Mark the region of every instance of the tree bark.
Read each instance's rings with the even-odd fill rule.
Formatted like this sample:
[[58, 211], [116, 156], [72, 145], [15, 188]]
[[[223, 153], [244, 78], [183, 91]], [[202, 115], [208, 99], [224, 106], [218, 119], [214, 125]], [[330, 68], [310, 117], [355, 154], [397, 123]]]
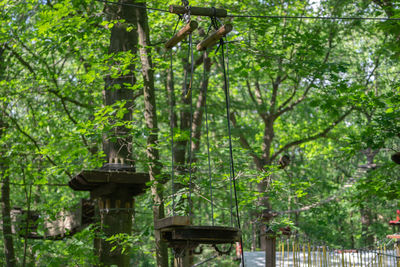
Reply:
[[[150, 37], [147, 14], [145, 11], [137, 9], [137, 13], [136, 15], [138, 18], [137, 29], [139, 37], [139, 43], [140, 47], [139, 51], [141, 60], [144, 85], [143, 91], [144, 97], [145, 110], [144, 114], [147, 128], [149, 132], [147, 140], [147, 155], [149, 162], [149, 171], [150, 179], [152, 182], [151, 190], [153, 198], [153, 214], [154, 222], [165, 217], [164, 211], [163, 192], [163, 186], [160, 181], [161, 165], [159, 161], [160, 157], [158, 147], [158, 128], [156, 108], [156, 102], [154, 82], [154, 74], [150, 48], [148, 48], [150, 44]], [[161, 240], [161, 234], [159, 230], [155, 230], [156, 255], [157, 265], [159, 267], [168, 267], [168, 253], [167, 244]], [[145, 3], [139, 4], [145, 7]]]

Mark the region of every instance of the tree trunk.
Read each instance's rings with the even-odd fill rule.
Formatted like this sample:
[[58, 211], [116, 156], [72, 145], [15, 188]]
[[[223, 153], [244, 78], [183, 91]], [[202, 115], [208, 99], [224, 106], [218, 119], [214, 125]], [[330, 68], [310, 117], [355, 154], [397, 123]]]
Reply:
[[[145, 11], [138, 9], [136, 15], [138, 18], [137, 29], [139, 37], [139, 43], [140, 47], [139, 51], [142, 65], [142, 70], [144, 85], [143, 91], [144, 97], [146, 126], [150, 132], [147, 141], [147, 155], [149, 162], [149, 173], [152, 184], [151, 190], [153, 198], [153, 214], [154, 222], [165, 217], [164, 211], [163, 194], [163, 186], [160, 182], [161, 165], [159, 161], [158, 138], [158, 129], [156, 109], [153, 66], [149, 48], [150, 42], [150, 37], [147, 14]], [[167, 244], [161, 240], [161, 234], [159, 230], [155, 230], [156, 253], [157, 265], [159, 267], [168, 267], [168, 253]], [[141, 3], [139, 4], [145, 7], [146, 3]]]
[[10, 189], [9, 178], [7, 174], [4, 174], [4, 164], [0, 162], [0, 177], [2, 178], [1, 195], [2, 220], [3, 229], [4, 243], [4, 251], [6, 263], [6, 267], [16, 266], [16, 262], [14, 252], [14, 248], [12, 235], [11, 224], [11, 219], [10, 210], [11, 212], [10, 203]]
[[[2, 219], [4, 242], [4, 250], [6, 265], [7, 267], [16, 266], [16, 261], [15, 257], [11, 226], [11, 218], [10, 195], [10, 191], [9, 176], [5, 173], [6, 163], [6, 157], [0, 153], [0, 181], [2, 181], [1, 188], [1, 200]], [[3, 59], [5, 50], [1, 44], [0, 49], [0, 80], [4, 80], [4, 72], [5, 68], [4, 64], [5, 60]], [[2, 119], [2, 114], [0, 114], [0, 138], [1, 138], [6, 128], [6, 125]]]
[[[103, 196], [99, 201], [101, 228], [105, 237], [96, 239], [94, 244], [102, 265], [116, 265], [120, 267], [130, 266], [130, 260], [129, 247], [123, 247], [118, 245], [118, 240], [114, 243], [105, 240], [120, 233], [124, 237], [129, 237], [132, 233], [133, 209], [134, 202], [130, 193], [124, 188], [118, 188], [118, 190], [109, 195]], [[128, 68], [130, 73], [119, 73], [119, 78], [113, 78], [109, 76], [105, 78], [105, 88], [103, 92], [104, 100], [104, 105], [112, 105], [118, 102], [125, 102], [124, 108], [126, 109], [121, 121], [128, 122], [132, 121], [132, 111], [134, 104], [133, 91], [126, 85], [133, 86], [136, 82], [134, 71], [135, 66], [132, 63]], [[106, 155], [106, 163], [110, 164], [125, 165], [130, 165], [134, 171], [134, 163], [132, 155], [132, 138], [127, 128], [123, 126], [117, 126], [104, 136], [103, 141], [103, 149]], [[125, 52], [135, 56], [137, 52], [138, 35], [136, 31], [128, 31], [126, 23], [116, 23], [111, 31], [109, 53], [121, 54]], [[108, 5], [105, 10], [110, 20], [123, 19], [130, 24], [136, 24], [136, 8], [128, 5]], [[134, 0], [121, 0], [120, 3], [135, 4]], [[118, 64], [121, 62], [113, 61], [110, 65]]]
[[193, 139], [191, 144], [193, 153], [193, 162], [197, 161], [194, 154], [200, 150], [200, 144], [201, 132], [203, 121], [204, 113], [204, 109], [206, 102], [208, 85], [209, 81], [209, 75], [211, 67], [211, 60], [208, 56], [207, 50], [203, 55], [203, 63], [204, 73], [203, 71], [204, 78], [201, 85], [201, 89], [198, 96], [196, 104], [196, 109], [193, 115], [192, 134]]
[[[364, 203], [367, 205], [361, 205], [360, 208], [361, 221], [362, 227], [362, 231], [363, 241], [365, 246], [373, 246], [374, 244], [374, 234], [372, 230], [370, 229], [374, 221], [374, 214], [371, 208], [374, 205], [371, 203]], [[375, 156], [376, 156], [379, 151], [380, 150], [374, 150], [370, 148], [365, 149], [363, 153], [366, 157], [366, 163], [365, 167], [367, 168], [367, 172], [365, 175], [369, 176], [368, 175], [368, 173], [371, 169], [375, 168], [374, 161]]]
[[[0, 160], [0, 178], [2, 182], [1, 189], [1, 198], [2, 220], [3, 229], [4, 245], [4, 250], [6, 265], [7, 267], [16, 266], [16, 261], [14, 251], [14, 247], [12, 235], [11, 222], [11, 218], [10, 195], [10, 191], [9, 176], [5, 172], [5, 157], [1, 155]], [[0, 138], [4, 127], [5, 127], [0, 118]]]

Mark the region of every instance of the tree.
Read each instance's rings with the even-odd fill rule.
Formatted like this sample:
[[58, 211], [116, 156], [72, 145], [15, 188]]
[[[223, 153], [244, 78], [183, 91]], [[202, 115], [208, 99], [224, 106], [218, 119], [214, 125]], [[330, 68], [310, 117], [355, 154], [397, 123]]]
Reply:
[[[162, 183], [160, 159], [158, 145], [158, 133], [157, 112], [155, 94], [153, 65], [151, 55], [151, 50], [149, 49], [150, 41], [150, 33], [148, 23], [147, 12], [137, 9], [136, 14], [138, 18], [137, 25], [140, 47], [139, 51], [141, 60], [143, 80], [143, 88], [145, 111], [144, 115], [149, 135], [147, 141], [147, 155], [149, 159], [149, 172], [152, 183], [152, 187], [151, 189], [154, 201], [153, 208], [153, 214], [154, 222], [165, 217], [164, 212], [163, 185]], [[160, 231], [155, 230], [156, 254], [157, 266], [164, 267], [164, 266], [168, 267], [168, 255], [167, 244], [162, 241]], [[146, 4], [142, 4], [141, 7], [146, 8]]]

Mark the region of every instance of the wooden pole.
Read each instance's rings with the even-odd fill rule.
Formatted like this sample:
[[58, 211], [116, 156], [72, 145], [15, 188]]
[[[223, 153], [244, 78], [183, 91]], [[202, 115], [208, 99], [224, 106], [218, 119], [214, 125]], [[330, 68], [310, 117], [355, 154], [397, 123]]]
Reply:
[[111, 242], [105, 240], [109, 237], [123, 233], [127, 236], [132, 236], [132, 228], [134, 200], [130, 193], [123, 188], [119, 188], [115, 193], [101, 197], [98, 202], [99, 207], [101, 224], [100, 223], [102, 233], [106, 238], [101, 238], [95, 240], [95, 247], [98, 252], [98, 255], [102, 266], [116, 265], [120, 267], [126, 267], [130, 266], [130, 260], [129, 247], [124, 247], [119, 244], [118, 240]]
[[265, 237], [266, 242], [265, 255], [265, 267], [276, 267], [276, 237], [272, 235], [266, 234]]
[[173, 47], [181, 41], [188, 35], [196, 29], [197, 29], [198, 25], [199, 24], [195, 21], [191, 21], [188, 23], [179, 31], [169, 40], [167, 42], [165, 45], [165, 46], [167, 49], [171, 49]]
[[200, 51], [206, 50], [208, 48], [216, 44], [220, 39], [231, 31], [232, 31], [233, 27], [232, 24], [227, 24], [222, 26], [218, 29], [218, 30], [202, 41], [197, 45], [197, 50]]
[[[190, 7], [190, 14], [193, 15], [200, 16], [219, 17], [227, 17], [227, 10], [223, 9], [198, 7]], [[188, 12], [188, 10], [183, 6], [174, 5], [170, 5], [169, 10], [170, 13], [179, 14], [184, 14]]]

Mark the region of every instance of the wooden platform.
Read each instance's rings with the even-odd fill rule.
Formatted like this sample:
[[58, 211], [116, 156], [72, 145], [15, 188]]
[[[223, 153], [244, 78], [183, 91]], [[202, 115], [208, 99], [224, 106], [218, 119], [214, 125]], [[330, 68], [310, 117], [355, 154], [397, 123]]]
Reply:
[[139, 173], [127, 171], [103, 170], [84, 170], [69, 181], [69, 185], [73, 190], [78, 191], [91, 191], [91, 197], [94, 198], [98, 197], [102, 195], [109, 194], [115, 191], [119, 187], [128, 188], [129, 192], [134, 196], [138, 195], [143, 193], [147, 187], [146, 183], [150, 181], [148, 173]]
[[194, 226], [191, 225], [187, 226], [177, 226], [166, 228], [161, 229], [162, 238], [166, 241], [170, 243], [179, 242], [187, 242], [187, 241], [200, 244], [218, 244], [231, 243], [240, 241], [241, 232], [237, 228], [218, 226]]
[[175, 248], [180, 247], [191, 247], [193, 248], [201, 244], [221, 244], [232, 243], [240, 241], [241, 232], [238, 228], [219, 226], [198, 226], [190, 225], [190, 218], [185, 216], [174, 216], [165, 218], [156, 222], [155, 225], [156, 230], [160, 230], [162, 239], [171, 247]]

